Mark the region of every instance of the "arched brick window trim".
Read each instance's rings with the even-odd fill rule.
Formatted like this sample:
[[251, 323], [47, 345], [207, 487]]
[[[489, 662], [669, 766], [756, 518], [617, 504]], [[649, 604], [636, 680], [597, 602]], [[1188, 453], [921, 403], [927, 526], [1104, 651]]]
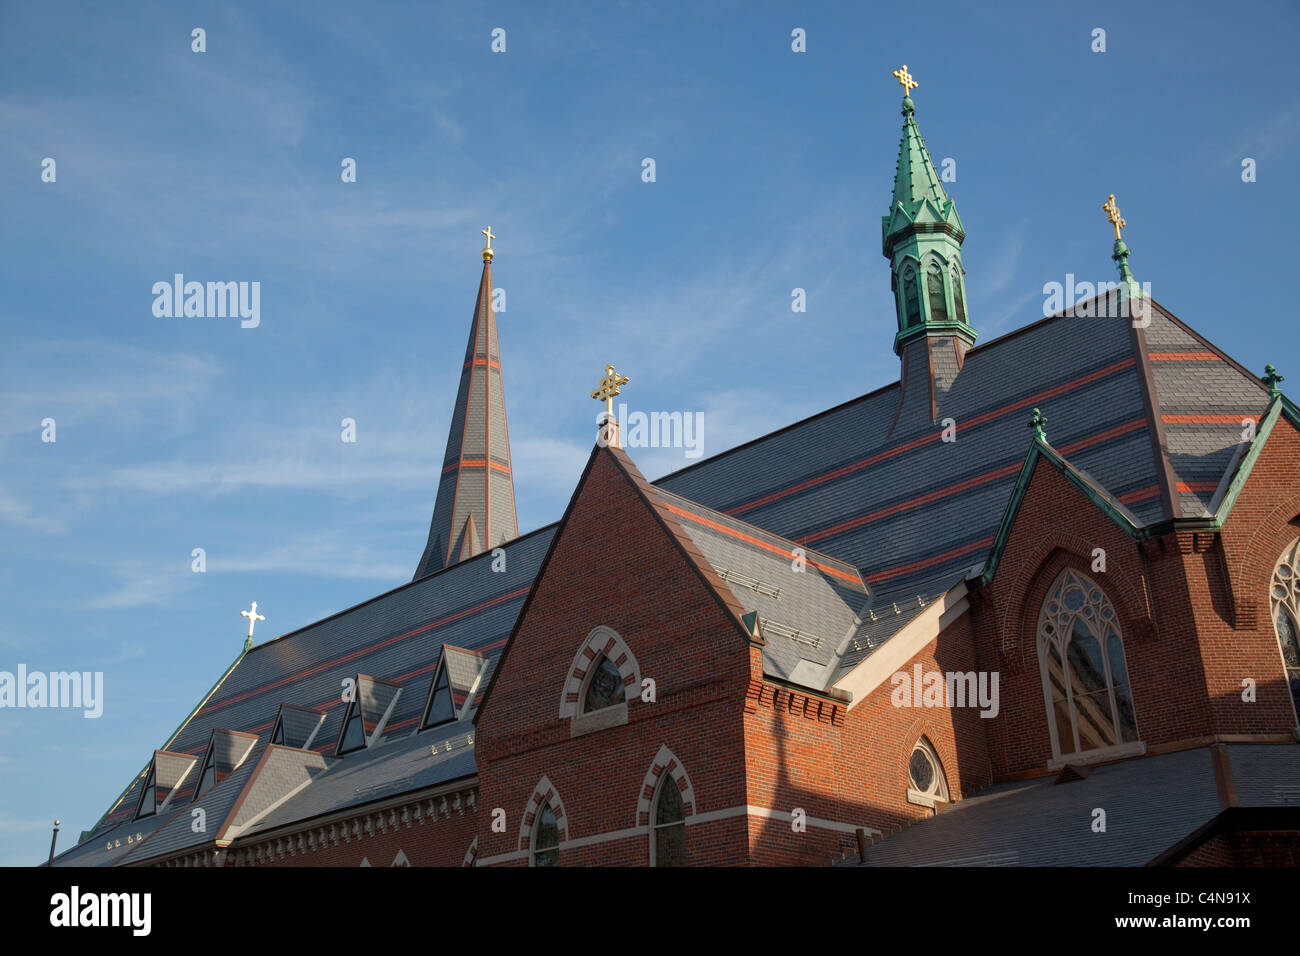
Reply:
[[[924, 737], [938, 757], [950, 802], [956, 802], [961, 796], [960, 789], [957, 785], [957, 766], [955, 754], [948, 745], [946, 738], [940, 733], [940, 729], [950, 732], [951, 728], [941, 728], [934, 716], [927, 714], [918, 718], [909, 725], [895, 745], [893, 768], [902, 773], [905, 788], [910, 785], [907, 775], [907, 767], [917, 743]], [[951, 712], [946, 709], [940, 713], [947, 714]]]
[[650, 815], [652, 803], [661, 779], [665, 773], [669, 775], [677, 786], [682, 798], [684, 819], [695, 815], [695, 794], [689, 777], [681, 763], [666, 745], [661, 745], [643, 780], [638, 798], [636, 816], [636, 827], [650, 826]]
[[1234, 610], [1234, 628], [1247, 631], [1269, 623], [1268, 590], [1274, 567], [1281, 552], [1300, 532], [1300, 495], [1295, 495], [1272, 510], [1240, 549], [1240, 555], [1229, 562], [1232, 606]]
[[1141, 572], [1137, 574], [1117, 568], [1115, 559], [1125, 556], [1108, 553], [1107, 574], [1091, 571], [1093, 545], [1077, 536], [1058, 533], [1045, 535], [1023, 573], [1009, 585], [1000, 627], [1002, 667], [1012, 674], [1038, 668], [1037, 643], [1038, 619], [1048, 592], [1062, 571], [1070, 568], [1093, 580], [1102, 587], [1119, 617], [1126, 648], [1133, 641], [1142, 641], [1156, 635], [1145, 567], [1139, 549], [1132, 551], [1132, 562]]
[[466, 853], [462, 863], [462, 867], [475, 867], [478, 854], [478, 839], [477, 834], [472, 841]]
[[618, 670], [623, 680], [625, 696], [629, 704], [636, 699], [641, 680], [638, 662], [620, 635], [609, 626], [599, 625], [591, 631], [576, 653], [567, 675], [560, 701], [559, 712], [560, 719], [570, 719], [581, 714], [581, 694], [589, 669], [602, 655], [608, 658]]
[[543, 776], [536, 786], [526, 805], [519, 831], [518, 851], [527, 852], [531, 850], [531, 840], [537, 815], [544, 803], [549, 802], [556, 819], [558, 840], [561, 844], [568, 839], [567, 815], [558, 793], [547, 777]]

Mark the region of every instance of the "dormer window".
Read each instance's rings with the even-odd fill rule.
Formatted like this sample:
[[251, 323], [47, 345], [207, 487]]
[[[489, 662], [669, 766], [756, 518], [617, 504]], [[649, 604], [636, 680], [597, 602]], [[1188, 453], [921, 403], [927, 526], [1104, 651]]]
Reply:
[[455, 721], [456, 715], [445, 658], [439, 665], [436, 672], [431, 694], [427, 702], [421, 725], [421, 730]]
[[194, 797], [195, 801], [199, 798], [216, 784], [216, 772], [215, 751], [210, 743], [206, 756], [204, 764], [200, 774]]
[[359, 674], [355, 679], [353, 698], [348, 702], [335, 751], [338, 756], [370, 746], [382, 739], [385, 728], [403, 691], [400, 685]]
[[364, 748], [366, 744], [362, 717], [357, 703], [354, 699], [349, 704], [344, 720], [344, 724], [337, 750], [338, 756]]

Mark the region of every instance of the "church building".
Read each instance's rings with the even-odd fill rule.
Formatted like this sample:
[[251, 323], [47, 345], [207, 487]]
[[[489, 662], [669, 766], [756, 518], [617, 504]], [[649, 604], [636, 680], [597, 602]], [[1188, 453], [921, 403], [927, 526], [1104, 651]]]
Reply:
[[[1300, 414], [1271, 365], [1260, 378], [1186, 324], [1137, 282], [1115, 196], [1102, 205], [1114, 234], [1115, 286], [984, 343], [965, 295], [964, 225], [922, 138], [905, 66], [897, 173], [880, 233], [898, 320], [892, 347], [900, 360], [898, 381], [650, 483], [622, 443], [612, 399], [628, 381], [610, 366], [591, 395], [608, 410], [558, 522], [519, 534], [505, 398], [510, 345], [500, 340], [493, 308], [490, 229], [425, 550], [409, 583], [269, 642], [250, 641], [75, 845], [54, 859], [55, 866], [1294, 865], [1300, 861]], [[614, 535], [618, 560], [601, 559]]]

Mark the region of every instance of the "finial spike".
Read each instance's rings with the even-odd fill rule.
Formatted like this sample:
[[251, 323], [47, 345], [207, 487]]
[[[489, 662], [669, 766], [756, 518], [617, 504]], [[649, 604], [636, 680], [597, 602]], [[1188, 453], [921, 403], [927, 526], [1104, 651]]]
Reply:
[[1267, 364], [1265, 370], [1265, 375], [1260, 379], [1270, 388], [1270, 398], [1274, 398], [1281, 394], [1281, 390], [1278, 386], [1280, 382], [1284, 381], [1284, 376], [1278, 373], [1273, 364]]
[[1034, 437], [1039, 440], [1046, 442], [1046, 437], [1044, 427], [1047, 423], [1047, 419], [1038, 408], [1034, 408], [1032, 416], [1027, 426], [1034, 429]]
[[491, 248], [491, 243], [492, 239], [497, 237], [491, 231], [490, 226], [480, 232], [486, 236], [486, 245], [482, 252], [482, 257], [485, 262], [491, 262], [494, 256], [494, 252]]

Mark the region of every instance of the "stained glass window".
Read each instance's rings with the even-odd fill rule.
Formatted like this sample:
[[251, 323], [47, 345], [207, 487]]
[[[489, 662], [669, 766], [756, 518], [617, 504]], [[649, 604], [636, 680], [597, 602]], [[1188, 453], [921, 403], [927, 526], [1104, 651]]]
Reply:
[[948, 794], [943, 772], [936, 753], [928, 740], [922, 736], [913, 748], [908, 765], [909, 784], [911, 789], [925, 795], [947, 800]]
[[532, 861], [534, 866], [558, 866], [558, 828], [556, 818], [549, 802], [544, 802], [538, 813], [532, 844]]
[[685, 841], [685, 829], [683, 803], [678, 783], [672, 776], [665, 774], [657, 795], [653, 815], [652, 839], [655, 866], [681, 866], [686, 864]]
[[946, 321], [948, 317], [947, 312], [942, 268], [938, 262], [932, 259], [928, 264], [926, 285], [929, 302], [930, 321]]
[[608, 658], [602, 655], [593, 666], [593, 672], [589, 680], [584, 700], [583, 713], [589, 713], [620, 703], [625, 700], [623, 678], [618, 669]]
[[1134, 707], [1117, 619], [1113, 606], [1097, 585], [1076, 571], [1068, 570], [1061, 574], [1044, 602], [1038, 629], [1038, 646], [1041, 672], [1048, 701], [1049, 722], [1054, 732], [1054, 752], [1057, 757], [1105, 748], [1138, 740]]
[[1300, 538], [1296, 538], [1284, 551], [1275, 568], [1270, 589], [1272, 615], [1295, 710], [1300, 714]]

